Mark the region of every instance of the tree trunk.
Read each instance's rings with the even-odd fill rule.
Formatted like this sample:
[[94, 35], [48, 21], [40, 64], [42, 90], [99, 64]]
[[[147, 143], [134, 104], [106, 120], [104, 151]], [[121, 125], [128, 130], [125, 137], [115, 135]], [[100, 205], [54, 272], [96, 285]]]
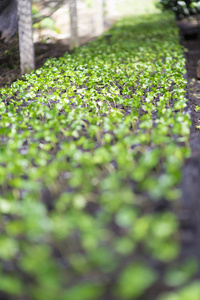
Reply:
[[93, 12], [94, 20], [93, 18], [94, 28], [94, 36], [98, 36], [102, 34], [104, 30], [104, 23], [103, 6], [103, 0], [93, 0], [93, 6], [94, 14]]
[[32, 21], [31, 0], [18, 0], [18, 23], [19, 39], [20, 57], [20, 61], [21, 73], [23, 74], [28, 73], [32, 70], [35, 69], [35, 62], [34, 47], [33, 40]]
[[77, 17], [77, 9], [76, 0], [70, 0], [69, 3], [70, 15], [71, 33], [70, 44], [70, 48], [71, 50], [79, 46], [78, 32]]

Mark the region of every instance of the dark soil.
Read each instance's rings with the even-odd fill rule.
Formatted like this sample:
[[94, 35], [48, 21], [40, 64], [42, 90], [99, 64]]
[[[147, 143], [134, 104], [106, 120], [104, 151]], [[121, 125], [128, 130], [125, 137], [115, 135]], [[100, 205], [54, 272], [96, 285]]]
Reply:
[[180, 201], [180, 215], [182, 231], [182, 255], [185, 257], [190, 256], [194, 256], [200, 261], [200, 130], [195, 128], [200, 124], [200, 112], [195, 112], [195, 107], [200, 105], [200, 80], [197, 79], [196, 74], [197, 63], [200, 58], [200, 27], [197, 23], [195, 24], [194, 20], [185, 19], [184, 22], [178, 23], [180, 30], [180, 37], [182, 45], [186, 48], [186, 63], [188, 87], [189, 109], [191, 113], [192, 119], [191, 133], [190, 137], [191, 157], [186, 162], [183, 169], [183, 178], [181, 186], [182, 192], [182, 197]]

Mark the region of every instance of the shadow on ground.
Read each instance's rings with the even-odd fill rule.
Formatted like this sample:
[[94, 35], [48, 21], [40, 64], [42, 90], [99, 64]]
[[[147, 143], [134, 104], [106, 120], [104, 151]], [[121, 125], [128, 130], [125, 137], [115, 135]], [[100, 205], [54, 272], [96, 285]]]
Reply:
[[196, 73], [197, 63], [200, 58], [200, 26], [186, 19], [182, 24], [178, 24], [180, 28], [180, 37], [182, 45], [186, 48], [186, 62], [187, 74], [188, 88], [189, 106], [191, 110], [192, 121], [190, 141], [191, 153], [191, 157], [187, 160], [183, 169], [183, 178], [181, 186], [182, 192], [182, 197], [180, 200], [181, 211], [180, 215], [182, 231], [182, 253], [184, 257], [191, 256], [195, 256], [200, 262], [200, 131], [195, 127], [199, 125], [200, 119], [200, 112], [195, 111], [195, 107], [200, 105], [200, 81], [196, 77]]

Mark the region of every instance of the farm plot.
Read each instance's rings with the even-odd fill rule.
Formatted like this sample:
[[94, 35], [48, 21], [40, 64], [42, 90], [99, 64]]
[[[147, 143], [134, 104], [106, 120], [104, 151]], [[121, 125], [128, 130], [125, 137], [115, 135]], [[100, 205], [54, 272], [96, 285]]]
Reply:
[[[0, 279], [1, 299], [56, 300], [59, 294], [59, 300], [136, 299], [178, 300], [187, 299], [197, 300], [200, 290], [198, 282], [189, 280], [197, 273], [197, 264], [195, 260], [179, 261], [180, 244], [179, 237], [179, 225], [176, 213], [180, 192], [177, 187], [181, 180], [181, 169], [184, 161], [190, 154], [188, 143], [191, 121], [187, 109], [185, 70], [183, 48], [179, 45], [178, 32], [171, 15], [167, 14], [128, 18], [120, 21], [104, 36], [86, 46], [78, 48], [71, 54], [67, 53], [61, 58], [48, 60], [43, 67], [12, 84], [12, 86], [1, 90], [0, 114], [1, 118], [0, 139], [1, 143], [0, 168], [1, 196]], [[172, 289], [174, 294], [161, 294]]]

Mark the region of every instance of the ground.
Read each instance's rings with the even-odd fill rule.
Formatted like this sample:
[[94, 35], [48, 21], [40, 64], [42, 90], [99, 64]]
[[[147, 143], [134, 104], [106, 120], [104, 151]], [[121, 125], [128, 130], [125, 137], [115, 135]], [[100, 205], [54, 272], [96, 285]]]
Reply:
[[200, 237], [200, 187], [199, 183], [200, 171], [200, 132], [197, 128], [200, 121], [200, 113], [196, 107], [196, 106], [200, 106], [200, 80], [197, 79], [196, 74], [197, 64], [200, 57], [200, 28], [198, 23], [193, 19], [191, 20], [187, 19], [183, 22], [179, 22], [180, 32], [180, 40], [185, 49], [187, 75], [188, 87], [189, 109], [191, 111], [192, 119], [192, 123], [190, 139], [191, 157], [186, 162], [183, 170], [182, 193], [183, 195], [181, 199], [181, 212], [183, 234], [182, 238], [183, 242], [183, 255], [188, 255], [188, 251], [192, 255], [197, 256], [200, 260], [200, 239], [197, 237]]
[[[183, 256], [199, 256], [200, 242], [200, 219], [199, 215], [200, 201], [199, 203], [200, 195], [199, 177], [200, 175], [200, 132], [194, 127], [198, 126], [199, 118], [199, 113], [194, 110], [197, 105], [200, 106], [200, 82], [196, 78], [196, 66], [197, 62], [200, 57], [200, 33], [198, 36], [198, 27], [193, 28], [190, 24], [190, 22], [185, 22], [181, 28], [180, 39], [183, 45], [188, 51], [186, 53], [187, 63], [188, 91], [189, 105], [187, 109], [192, 112], [193, 124], [191, 130], [191, 135], [190, 142], [192, 153], [191, 157], [186, 162], [183, 172], [184, 173], [182, 184], [183, 197], [180, 201], [180, 206], [177, 210], [181, 220], [182, 232]], [[15, 47], [17, 44], [15, 39], [9, 42], [13, 45], [11, 52], [6, 54], [5, 57], [1, 58], [2, 62], [1, 71], [1, 86], [9, 83], [19, 77], [19, 64], [18, 51]], [[68, 46], [59, 43], [53, 44], [49, 43], [49, 44], [38, 43], [36, 46], [36, 66], [40, 67], [48, 57], [58, 57], [68, 50]], [[83, 44], [87, 42], [92, 38], [89, 36], [80, 42]], [[162, 210], [162, 207], [156, 207], [157, 210]], [[163, 287], [158, 286], [158, 290]], [[162, 268], [162, 264], [158, 267]], [[153, 295], [152, 298], [150, 296], [149, 299], [153, 299]], [[12, 54], [16, 51], [15, 55]]]

